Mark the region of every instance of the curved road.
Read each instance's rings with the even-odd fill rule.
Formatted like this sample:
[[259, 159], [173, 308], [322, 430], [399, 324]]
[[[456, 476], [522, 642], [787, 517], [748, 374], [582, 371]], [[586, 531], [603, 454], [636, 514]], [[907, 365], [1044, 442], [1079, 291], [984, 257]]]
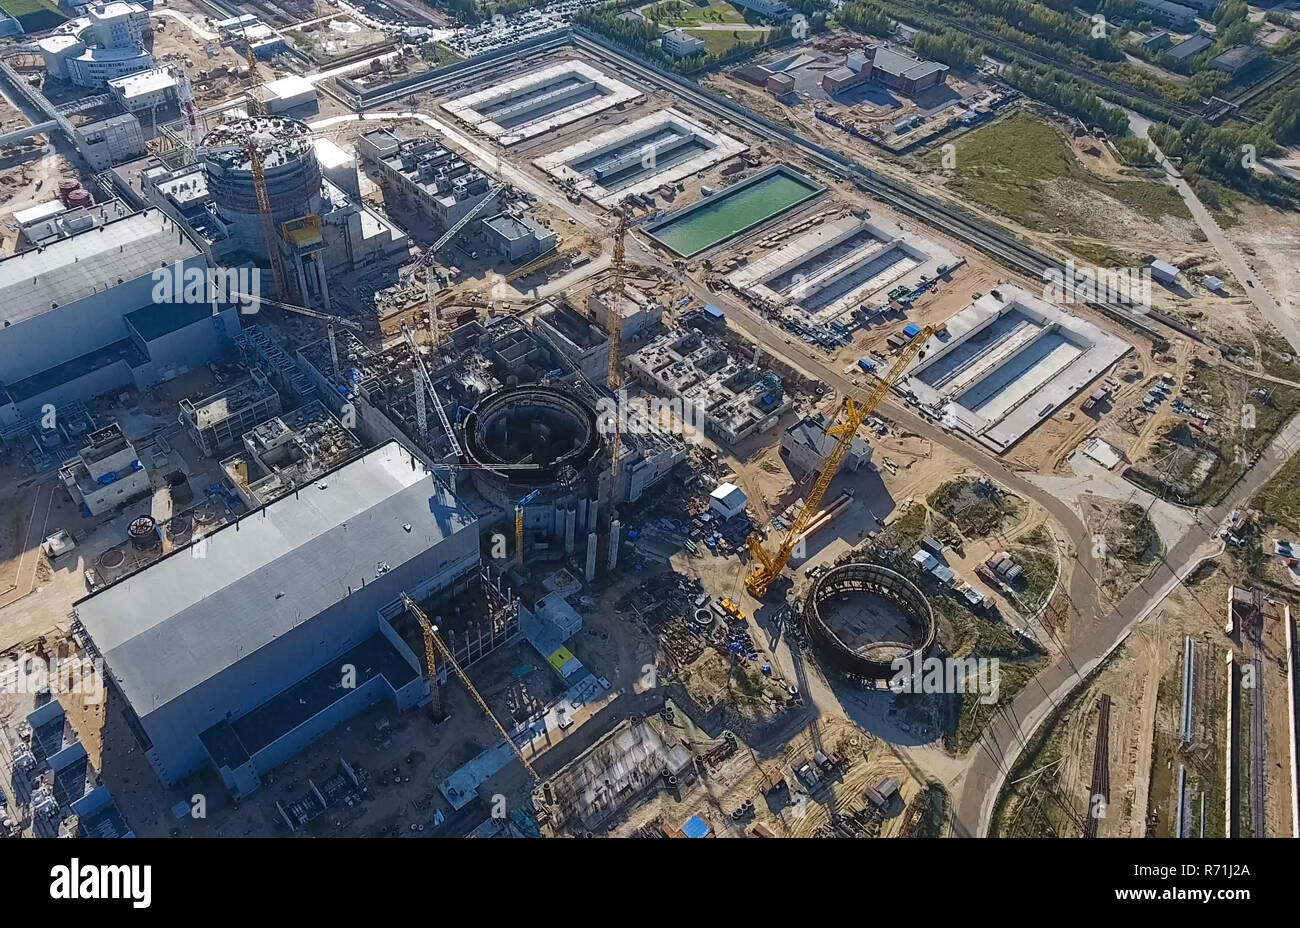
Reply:
[[[1287, 462], [1300, 443], [1300, 416], [1283, 427], [1253, 468], [1233, 487], [1225, 501], [1210, 510], [1202, 510], [1190, 531], [1170, 549], [1153, 574], [1116, 603], [1103, 608], [1093, 624], [1081, 623], [1062, 657], [1033, 680], [994, 719], [973, 754], [956, 811], [956, 822], [960, 834], [987, 836], [997, 794], [1025, 744], [1055, 706], [1122, 642], [1136, 623], [1143, 621], [1186, 576], [1207, 556], [1222, 548], [1216, 534], [1233, 509], [1244, 503]], [[1218, 611], [1218, 603], [1207, 606]]]

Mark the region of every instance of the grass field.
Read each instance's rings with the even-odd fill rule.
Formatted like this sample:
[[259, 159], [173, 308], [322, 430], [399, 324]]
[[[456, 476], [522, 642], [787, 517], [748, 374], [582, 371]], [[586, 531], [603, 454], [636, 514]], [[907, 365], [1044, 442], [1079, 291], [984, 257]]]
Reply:
[[[1110, 230], [1105, 216], [1107, 196], [1155, 222], [1166, 216], [1190, 220], [1190, 214], [1177, 192], [1163, 182], [1142, 180], [1112, 180], [1100, 177], [1082, 166], [1060, 131], [1043, 120], [1026, 113], [1018, 113], [969, 134], [957, 142], [955, 168], [951, 171], [950, 188], [990, 209], [1029, 228], [1041, 231], [1068, 228], [1101, 238]], [[936, 152], [929, 158], [934, 166], [942, 164], [943, 152]], [[1092, 192], [1093, 196], [1079, 196], [1080, 191]]]
[[659, 22], [665, 25], [680, 26], [702, 23], [745, 23], [744, 14], [731, 4], [720, 0], [714, 0], [706, 7], [701, 7], [688, 0], [666, 0], [645, 11], [648, 15], [653, 11], [657, 16]]
[[1259, 492], [1252, 501], [1252, 506], [1262, 511], [1270, 518], [1293, 531], [1300, 532], [1300, 454], [1296, 454]]
[[3, 0], [0, 4], [0, 8], [20, 22], [26, 32], [31, 33], [53, 28], [67, 21], [67, 17], [62, 14], [53, 0]]
[[760, 43], [766, 41], [770, 30], [699, 30], [687, 29], [683, 31], [691, 35], [696, 36], [704, 40], [708, 52], [714, 54], [724, 54], [736, 45]]

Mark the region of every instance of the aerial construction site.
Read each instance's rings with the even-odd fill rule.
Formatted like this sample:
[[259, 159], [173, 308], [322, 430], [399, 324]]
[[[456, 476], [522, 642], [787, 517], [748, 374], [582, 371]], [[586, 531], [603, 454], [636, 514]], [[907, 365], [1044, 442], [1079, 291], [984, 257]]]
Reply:
[[[1242, 336], [1267, 329], [1243, 296], [1214, 312], [1201, 272], [1144, 294], [1101, 288], [1062, 246], [964, 202], [930, 173], [926, 145], [956, 140], [958, 172], [1005, 119], [1037, 119], [1065, 149], [1110, 144], [980, 70], [958, 77], [844, 24], [801, 36], [783, 3], [622, 12], [656, 34], [650, 51], [629, 48], [596, 5], [567, 2], [465, 25], [435, 6], [178, 0], [164, 7], [96, 3], [0, 51], [5, 113], [1, 178], [0, 333], [0, 833], [17, 836], [576, 837], [1263, 836], [1297, 833], [1292, 588], [1300, 578], [1286, 535], [1300, 388], [1284, 335]], [[889, 97], [918, 122], [884, 135], [842, 125]], [[696, 16], [764, 36], [750, 51], [716, 51], [724, 29], [692, 29]], [[913, 132], [950, 106], [969, 107], [925, 141]]]

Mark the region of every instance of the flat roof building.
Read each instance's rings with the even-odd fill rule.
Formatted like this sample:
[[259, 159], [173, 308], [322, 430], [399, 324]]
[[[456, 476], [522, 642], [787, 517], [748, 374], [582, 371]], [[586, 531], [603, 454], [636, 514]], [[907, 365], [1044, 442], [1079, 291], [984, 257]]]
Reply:
[[[806, 417], [783, 431], [779, 447], [793, 467], [805, 474], [822, 470], [838, 442], [837, 438], [826, 433], [831, 423], [824, 414], [819, 414]], [[841, 466], [851, 471], [857, 471], [861, 466], [870, 462], [872, 455], [871, 446], [861, 438], [855, 437]]]
[[425, 602], [479, 577], [479, 546], [474, 515], [402, 445], [391, 441], [203, 538], [201, 559], [185, 546], [74, 604], [91, 652], [103, 658], [106, 679], [123, 701], [128, 726], [161, 782], [170, 787], [198, 768], [211, 764], [234, 797], [258, 790], [265, 773], [368, 705], [385, 700], [401, 711], [428, 701], [429, 689], [418, 658], [393, 625], [405, 615], [402, 594]]
[[167, 105], [176, 99], [177, 80], [171, 70], [166, 68], [155, 68], [112, 79], [107, 82], [108, 89], [124, 108], [131, 112], [147, 111]]
[[186, 302], [181, 287], [169, 291], [167, 300], [159, 301], [155, 289], [159, 282], [181, 281], [191, 269], [206, 276], [207, 260], [186, 232], [158, 210], [150, 209], [123, 217], [0, 260], [0, 384], [0, 427], [12, 426], [50, 403], [56, 405], [86, 399], [130, 384], [140, 390], [221, 356], [241, 328], [234, 303]]
[[678, 27], [663, 34], [661, 44], [664, 51], [677, 57], [690, 57], [703, 54], [706, 49], [706, 44], [702, 38], [688, 34]]

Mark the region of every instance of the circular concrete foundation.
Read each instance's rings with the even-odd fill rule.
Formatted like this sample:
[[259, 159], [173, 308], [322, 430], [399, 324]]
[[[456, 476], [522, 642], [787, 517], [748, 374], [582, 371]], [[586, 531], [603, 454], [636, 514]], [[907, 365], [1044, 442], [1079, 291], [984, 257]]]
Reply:
[[810, 640], [832, 665], [843, 672], [864, 682], [888, 681], [895, 673], [892, 663], [895, 659], [927, 655], [935, 642], [935, 622], [929, 602], [917, 587], [897, 572], [876, 564], [852, 563], [831, 570], [816, 579], [803, 604], [803, 616]]

